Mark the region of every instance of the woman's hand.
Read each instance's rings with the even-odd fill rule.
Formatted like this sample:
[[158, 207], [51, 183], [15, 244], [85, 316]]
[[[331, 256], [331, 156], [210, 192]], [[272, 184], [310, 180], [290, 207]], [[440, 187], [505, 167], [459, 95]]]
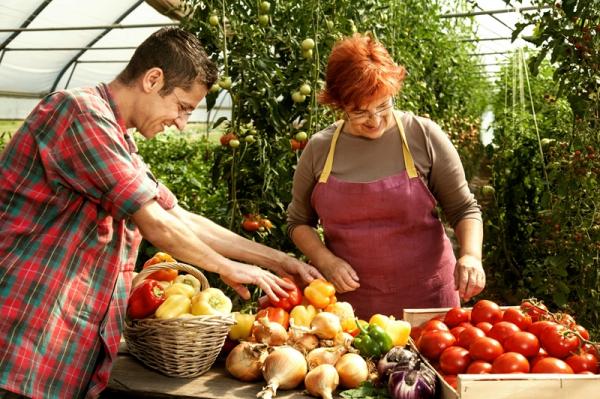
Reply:
[[318, 264], [318, 268], [327, 280], [333, 284], [337, 292], [342, 293], [355, 290], [360, 287], [358, 275], [352, 267], [344, 260], [332, 254], [326, 258], [328, 259], [322, 261]]
[[229, 261], [228, 266], [224, 270], [220, 272], [221, 279], [235, 290], [240, 296], [246, 300], [250, 299], [250, 292], [244, 284], [252, 284], [260, 287], [267, 296], [274, 302], [281, 298], [288, 297], [286, 290], [291, 290], [295, 286], [288, 282], [268, 271], [255, 266], [233, 261]]
[[459, 291], [459, 295], [464, 301], [468, 301], [474, 296], [480, 293], [484, 289], [486, 281], [485, 273], [483, 269], [481, 260], [471, 255], [464, 255], [457, 260], [454, 273], [455, 283], [455, 288]]

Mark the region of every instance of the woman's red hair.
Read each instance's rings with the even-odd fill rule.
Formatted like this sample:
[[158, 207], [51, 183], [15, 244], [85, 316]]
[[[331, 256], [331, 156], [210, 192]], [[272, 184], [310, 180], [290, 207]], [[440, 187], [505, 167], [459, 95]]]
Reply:
[[394, 96], [400, 89], [406, 73], [405, 68], [395, 63], [384, 46], [368, 34], [364, 35], [358, 33], [350, 37], [342, 40], [335, 45], [329, 58], [326, 73], [326, 88], [318, 95], [319, 102], [340, 109], [350, 108], [356, 109], [377, 99], [386, 96]]

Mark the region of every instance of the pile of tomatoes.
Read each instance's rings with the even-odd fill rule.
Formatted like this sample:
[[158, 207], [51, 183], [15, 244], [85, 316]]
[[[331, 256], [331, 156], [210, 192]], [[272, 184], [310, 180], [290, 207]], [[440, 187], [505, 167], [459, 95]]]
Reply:
[[502, 310], [495, 302], [488, 300], [479, 300], [472, 309], [460, 308], [453, 308], [444, 314], [413, 328], [411, 335], [420, 351], [444, 377], [446, 381], [456, 388], [456, 375], [468, 373], [474, 374], [489, 373], [495, 374], [512, 373], [564, 373], [597, 374], [599, 370], [597, 345], [589, 341], [589, 333], [585, 328], [577, 324], [572, 316], [564, 313], [550, 313], [542, 303], [532, 300], [524, 300], [520, 307], [510, 307]]

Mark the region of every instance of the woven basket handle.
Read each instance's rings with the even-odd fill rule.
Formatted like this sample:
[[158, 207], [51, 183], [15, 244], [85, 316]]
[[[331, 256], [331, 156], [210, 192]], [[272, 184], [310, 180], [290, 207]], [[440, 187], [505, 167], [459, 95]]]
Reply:
[[201, 271], [195, 267], [179, 262], [165, 262], [161, 263], [158, 263], [148, 267], [139, 272], [133, 280], [132, 283], [132, 290], [143, 280], [154, 272], [165, 269], [174, 269], [186, 272], [191, 275], [197, 278], [200, 282], [200, 289], [203, 290], [210, 288], [209, 282]]

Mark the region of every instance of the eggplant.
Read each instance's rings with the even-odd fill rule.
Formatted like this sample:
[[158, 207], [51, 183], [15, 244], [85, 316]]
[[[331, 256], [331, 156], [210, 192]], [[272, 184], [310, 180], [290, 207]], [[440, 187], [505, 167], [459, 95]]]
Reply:
[[421, 363], [418, 368], [406, 370], [402, 370], [394, 371], [389, 375], [388, 388], [390, 394], [393, 399], [434, 399], [436, 391], [436, 377], [434, 372], [428, 367]]
[[384, 356], [378, 361], [377, 368], [379, 375], [386, 378], [393, 370], [409, 370], [414, 368], [419, 361], [419, 356], [412, 351], [399, 346], [393, 348]]

